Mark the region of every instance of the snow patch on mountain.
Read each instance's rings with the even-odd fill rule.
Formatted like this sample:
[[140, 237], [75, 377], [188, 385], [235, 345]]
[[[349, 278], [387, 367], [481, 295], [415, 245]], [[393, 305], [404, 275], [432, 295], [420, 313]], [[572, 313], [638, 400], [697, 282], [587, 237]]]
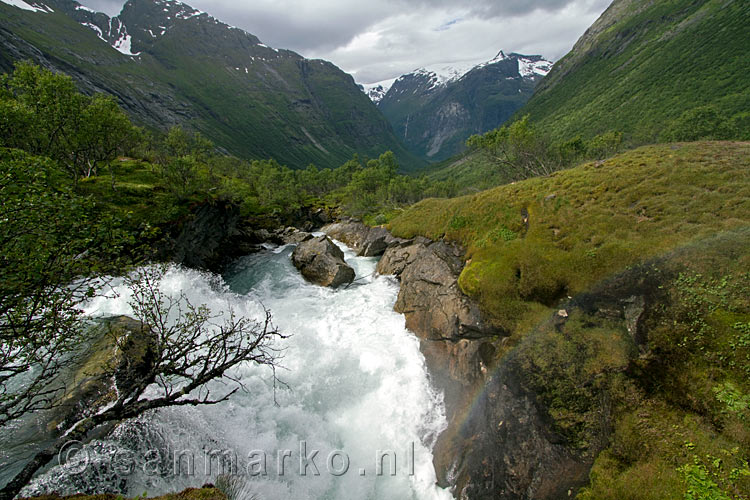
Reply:
[[[539, 56], [527, 56], [515, 53], [506, 54], [501, 50], [495, 57], [489, 60], [472, 60], [447, 63], [441, 63], [425, 66], [397, 78], [369, 84], [360, 85], [364, 91], [377, 105], [396, 81], [417, 76], [424, 80], [428, 87], [414, 90], [421, 90], [429, 92], [461, 79], [473, 70], [487, 67], [508, 60], [517, 60], [520, 77], [527, 78], [547, 76], [554, 63]], [[508, 79], [518, 78], [510, 76]]]
[[392, 78], [378, 82], [367, 84], [361, 84], [360, 86], [362, 89], [375, 104], [379, 103], [387, 93], [390, 88], [396, 80], [396, 78]]
[[104, 38], [102, 30], [96, 25], [92, 23], [84, 22], [83, 21], [82, 25], [89, 28], [94, 31], [97, 35], [97, 37], [106, 42], [107, 42], [107, 38]]
[[128, 56], [138, 56], [141, 52], [133, 53], [131, 45], [132, 43], [132, 37], [125, 31], [121, 38], [116, 41], [112, 46], [121, 53]]
[[550, 71], [553, 65], [553, 63], [549, 61], [541, 59], [542, 60], [534, 60], [526, 58], [518, 58], [519, 66], [519, 71], [522, 77], [530, 77], [535, 75], [542, 76], [546, 76]]
[[35, 12], [50, 13], [55, 12], [49, 7], [41, 3], [36, 2], [28, 3], [22, 0], [0, 0], [0, 2], [16, 7], [20, 9]]

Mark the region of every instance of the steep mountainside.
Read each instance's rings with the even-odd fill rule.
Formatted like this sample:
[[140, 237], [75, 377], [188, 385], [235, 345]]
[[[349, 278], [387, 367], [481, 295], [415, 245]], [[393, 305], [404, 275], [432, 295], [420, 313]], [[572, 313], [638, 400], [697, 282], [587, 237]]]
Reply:
[[616, 0], [581, 38], [569, 54], [559, 61], [537, 89], [535, 95], [521, 112], [530, 114], [533, 121], [543, 124], [558, 139], [567, 139], [578, 134], [590, 136], [611, 130], [622, 131], [636, 140], [646, 142], [657, 138], [664, 126], [687, 110], [704, 105], [713, 105], [729, 119], [750, 111], [750, 56], [746, 43], [750, 38], [750, 3], [742, 0]]
[[530, 99], [536, 85], [551, 68], [552, 63], [539, 56], [526, 56], [514, 53], [506, 55], [502, 51], [493, 59], [482, 64], [470, 63], [466, 65], [437, 66], [420, 69], [400, 77], [393, 82], [382, 82], [365, 88], [392, 125], [396, 133], [413, 153], [431, 161], [440, 161], [456, 154], [463, 149], [465, 139], [474, 134], [488, 131], [502, 124]]
[[21, 0], [1, 0], [0, 5], [0, 70], [9, 71], [16, 60], [29, 59], [73, 76], [85, 92], [102, 91], [113, 94], [138, 123], [162, 130], [174, 124], [184, 124], [201, 132], [226, 151], [247, 158], [273, 158], [298, 169], [312, 163], [322, 166], [337, 166], [357, 153], [374, 157], [388, 149], [394, 150], [405, 170], [422, 164], [405, 150], [394, 135], [389, 124], [348, 75], [329, 62], [306, 59], [294, 52], [267, 47], [251, 34], [223, 23], [204, 13], [175, 0], [128, 0], [119, 16], [113, 18], [91, 11], [72, 0], [46, 0], [42, 2], [25, 2]]

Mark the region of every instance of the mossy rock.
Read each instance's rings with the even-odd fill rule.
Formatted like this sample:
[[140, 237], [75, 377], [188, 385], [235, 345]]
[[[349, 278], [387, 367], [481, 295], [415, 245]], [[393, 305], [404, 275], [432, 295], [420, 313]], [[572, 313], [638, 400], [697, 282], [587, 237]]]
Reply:
[[59, 400], [48, 426], [49, 431], [59, 428], [64, 428], [83, 417], [114, 401], [117, 393], [116, 388], [122, 392], [147, 373], [153, 362], [154, 347], [155, 341], [150, 330], [138, 321], [126, 316], [119, 316], [111, 318], [98, 319], [88, 335], [92, 342], [63, 376], [64, 384], [68, 389]]

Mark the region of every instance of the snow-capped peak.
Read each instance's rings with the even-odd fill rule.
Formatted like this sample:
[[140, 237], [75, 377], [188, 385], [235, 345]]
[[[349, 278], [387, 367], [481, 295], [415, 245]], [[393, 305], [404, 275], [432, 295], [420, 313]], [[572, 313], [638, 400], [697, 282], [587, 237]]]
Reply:
[[431, 77], [430, 88], [435, 88], [460, 79], [478, 65], [476, 61], [436, 64], [420, 68], [411, 73], [415, 75], [422, 75]]
[[398, 78], [362, 85], [363, 90], [375, 103], [379, 103], [395, 83], [415, 77], [420, 77], [419, 91], [433, 92], [433, 90], [464, 78], [467, 74], [476, 69], [483, 68], [506, 61], [516, 61], [518, 65], [518, 76], [525, 78], [544, 76], [551, 70], [553, 63], [540, 56], [528, 56], [515, 53], [506, 54], [502, 49], [491, 60], [472, 60], [429, 65], [415, 70]]
[[362, 84], [361, 86], [363, 90], [374, 103], [378, 104], [385, 96], [390, 88], [396, 80], [396, 78], [391, 78], [393, 79], [389, 79], [369, 84]]
[[505, 54], [503, 50], [500, 50], [496, 56], [492, 59], [482, 64], [487, 65], [488, 65], [496, 63], [510, 58]]
[[0, 2], [16, 7], [20, 9], [35, 12], [50, 13], [55, 12], [51, 8], [44, 4], [39, 2], [28, 2], [21, 0], [0, 0]]
[[501, 50], [495, 57], [487, 61], [479, 61], [473, 60], [447, 64], [438, 64], [420, 68], [410, 73], [413, 75], [421, 75], [431, 77], [431, 89], [459, 80], [474, 69], [482, 68], [505, 61], [514, 59], [518, 61], [519, 68], [519, 72], [522, 77], [541, 76], [545, 76], [550, 70], [552, 66], [552, 62], [544, 59], [540, 56], [526, 56], [514, 53], [508, 54]]

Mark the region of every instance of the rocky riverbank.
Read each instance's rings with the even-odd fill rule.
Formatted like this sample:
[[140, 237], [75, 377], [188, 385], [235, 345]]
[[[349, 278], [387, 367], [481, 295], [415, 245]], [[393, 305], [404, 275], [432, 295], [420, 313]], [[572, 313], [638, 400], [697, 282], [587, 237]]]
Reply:
[[458, 499], [510, 499], [531, 498], [546, 499], [565, 498], [585, 480], [592, 461], [573, 452], [564, 438], [555, 432], [547, 410], [524, 384], [524, 367], [512, 356], [497, 357], [496, 353], [504, 338], [504, 332], [494, 328], [484, 316], [476, 303], [462, 292], [457, 280], [464, 266], [463, 249], [450, 242], [434, 241], [420, 237], [408, 240], [394, 237], [384, 228], [370, 228], [355, 220], [344, 220], [322, 228], [329, 235], [346, 243], [364, 255], [382, 255], [377, 270], [379, 274], [396, 276], [402, 282], [395, 310], [404, 314], [408, 328], [418, 336], [433, 383], [444, 392], [449, 426], [439, 438], [434, 451], [434, 462], [440, 485], [451, 488]]

